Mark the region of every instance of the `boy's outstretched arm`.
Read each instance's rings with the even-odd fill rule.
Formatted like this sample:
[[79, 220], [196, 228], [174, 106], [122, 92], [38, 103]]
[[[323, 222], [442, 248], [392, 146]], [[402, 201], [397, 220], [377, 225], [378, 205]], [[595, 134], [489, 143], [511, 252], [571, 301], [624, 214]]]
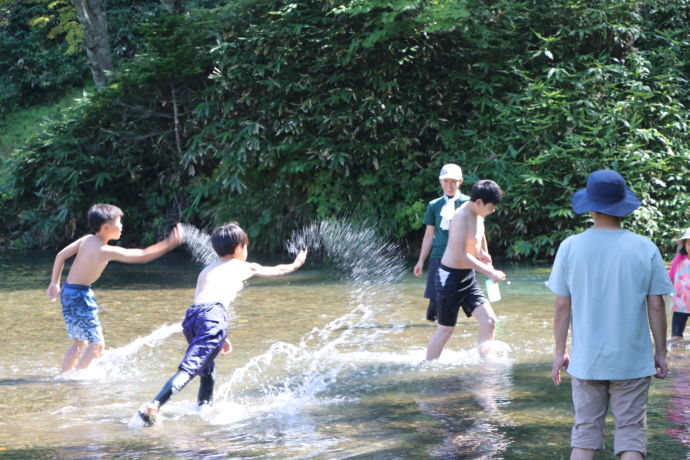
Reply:
[[52, 271], [51, 279], [46, 295], [54, 302], [60, 293], [60, 278], [64, 267], [65, 261], [76, 254], [82, 241], [89, 236], [88, 235], [73, 242], [64, 248], [56, 255]]
[[261, 265], [257, 263], [251, 263], [250, 268], [253, 275], [267, 277], [274, 277], [284, 275], [295, 271], [305, 263], [307, 254], [307, 250], [305, 249], [299, 252], [292, 264], [283, 264], [269, 267]]
[[127, 263], [146, 263], [160, 257], [178, 246], [182, 243], [183, 231], [181, 224], [179, 222], [173, 229], [165, 240], [159, 242], [144, 249], [123, 248], [115, 246], [104, 246], [103, 250], [106, 254], [109, 260]]

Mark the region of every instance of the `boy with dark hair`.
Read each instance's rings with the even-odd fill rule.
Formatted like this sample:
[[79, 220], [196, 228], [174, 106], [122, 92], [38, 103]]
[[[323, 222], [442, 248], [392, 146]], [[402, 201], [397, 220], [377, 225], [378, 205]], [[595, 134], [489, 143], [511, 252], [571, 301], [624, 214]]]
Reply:
[[88, 226], [92, 229], [93, 233], [97, 233], [101, 228], [104, 223], [115, 220], [117, 217], [122, 218], [124, 215], [123, 211], [118, 207], [110, 204], [95, 204], [87, 211], [87, 220]]
[[425, 260], [429, 257], [428, 262], [428, 271], [424, 295], [429, 301], [425, 318], [430, 321], [436, 321], [436, 304], [435, 275], [448, 240], [448, 231], [451, 220], [457, 208], [463, 203], [469, 200], [469, 197], [460, 192], [459, 188], [463, 181], [462, 171], [459, 165], [450, 163], [443, 166], [439, 174], [439, 181], [444, 195], [433, 200], [428, 203], [423, 222], [426, 227], [421, 246], [418, 261], [413, 269], [414, 275], [418, 277], [422, 275]]
[[502, 198], [502, 191], [496, 183], [490, 180], [481, 180], [474, 184], [470, 191], [470, 201], [463, 204], [456, 212], [450, 224], [448, 243], [436, 275], [437, 308], [438, 326], [427, 347], [427, 360], [433, 360], [439, 357], [445, 345], [454, 331], [460, 306], [468, 317], [473, 317], [479, 322], [478, 345], [482, 357], [491, 351], [495, 330], [496, 316], [490, 304], [485, 298], [476, 280], [475, 271], [480, 271], [495, 282], [505, 280], [505, 273], [493, 268], [484, 229], [484, 218], [495, 211], [495, 207]]
[[[88, 211], [87, 220], [94, 233], [82, 237], [62, 249], [56, 256], [47, 295], [53, 301], [60, 295], [63, 314], [68, 334], [73, 341], [63, 359], [62, 372], [67, 372], [75, 368], [84, 369], [88, 367], [92, 360], [100, 356], [105, 346], [102, 329], [98, 316], [98, 307], [91, 286], [98, 279], [109, 262], [114, 261], [129, 263], [145, 263], [161, 256], [178, 246], [182, 240], [182, 229], [180, 223], [171, 231], [167, 239], [143, 249], [129, 249], [108, 245], [108, 241], [120, 239], [122, 229], [121, 217], [125, 214], [118, 207], [108, 204], [95, 204]], [[60, 289], [60, 278], [66, 260], [76, 255], [65, 283]]]
[[138, 414], [147, 426], [155, 423], [160, 407], [167, 402], [170, 397], [178, 392], [196, 375], [200, 376], [200, 385], [198, 395], [199, 406], [212, 403], [215, 380], [215, 359], [218, 354], [228, 353], [232, 348], [227, 338], [227, 309], [242, 288], [245, 281], [253, 276], [274, 277], [291, 273], [304, 264], [307, 254], [306, 250], [299, 251], [293, 263], [268, 267], [246, 261], [247, 257], [248, 238], [244, 231], [235, 223], [228, 223], [216, 229], [211, 236], [212, 246], [220, 258], [203, 269], [198, 277], [194, 300], [194, 304], [189, 307], [183, 321], [183, 331], [189, 345], [185, 355], [178, 367], [178, 372], [169, 379], [155, 398], [140, 409]]

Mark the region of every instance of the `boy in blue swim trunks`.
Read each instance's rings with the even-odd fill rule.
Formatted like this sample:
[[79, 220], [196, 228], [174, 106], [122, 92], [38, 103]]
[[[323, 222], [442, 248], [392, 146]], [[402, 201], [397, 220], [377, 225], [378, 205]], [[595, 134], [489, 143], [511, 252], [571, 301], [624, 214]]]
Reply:
[[242, 288], [245, 281], [253, 276], [273, 277], [292, 273], [305, 263], [307, 253], [305, 249], [298, 253], [293, 263], [268, 267], [246, 261], [247, 255], [248, 238], [244, 231], [235, 223], [228, 223], [216, 229], [211, 236], [212, 245], [220, 259], [204, 268], [198, 277], [194, 300], [194, 304], [189, 307], [183, 321], [183, 330], [188, 346], [185, 356], [178, 366], [178, 372], [167, 381], [154, 399], [140, 408], [139, 415], [148, 427], [155, 422], [161, 406], [167, 402], [171, 396], [177, 393], [197, 374], [200, 378], [198, 397], [199, 406], [211, 403], [215, 381], [215, 359], [218, 354], [226, 354], [232, 349], [227, 337], [227, 308]]
[[[98, 279], [109, 262], [114, 261], [129, 263], [145, 263], [161, 256], [178, 246], [182, 240], [182, 227], [178, 223], [166, 239], [144, 249], [130, 249], [108, 245], [108, 241], [120, 239], [123, 225], [121, 219], [124, 214], [118, 207], [108, 204], [95, 204], [89, 209], [87, 217], [89, 225], [95, 233], [84, 236], [65, 247], [56, 256], [47, 295], [53, 301], [60, 295], [63, 314], [68, 334], [73, 341], [63, 359], [62, 372], [67, 372], [75, 368], [84, 369], [88, 367], [92, 360], [100, 356], [105, 346], [102, 329], [98, 316], [98, 307], [91, 286]], [[60, 279], [66, 259], [76, 256], [72, 264], [65, 284], [60, 288]]]
[[477, 284], [475, 272], [479, 271], [496, 282], [504, 280], [506, 275], [493, 267], [487, 244], [484, 227], [484, 218], [495, 211], [495, 207], [502, 199], [502, 191], [496, 183], [490, 180], [480, 180], [471, 187], [470, 200], [459, 207], [450, 223], [448, 242], [436, 274], [437, 311], [438, 326], [427, 347], [427, 360], [437, 359], [454, 331], [460, 307], [468, 317], [473, 317], [479, 322], [478, 349], [483, 356], [489, 353], [494, 339], [496, 318], [494, 311]]

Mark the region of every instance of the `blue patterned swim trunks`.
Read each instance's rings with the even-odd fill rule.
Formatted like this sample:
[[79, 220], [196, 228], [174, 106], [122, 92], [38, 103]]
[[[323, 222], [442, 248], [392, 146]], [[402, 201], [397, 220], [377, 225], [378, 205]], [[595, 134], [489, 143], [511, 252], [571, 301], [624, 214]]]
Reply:
[[95, 296], [90, 286], [66, 283], [62, 286], [60, 295], [62, 306], [62, 310], [68, 335], [72, 339], [85, 340], [91, 343], [104, 343], [104, 338], [102, 328], [98, 316], [98, 306], [96, 302]]

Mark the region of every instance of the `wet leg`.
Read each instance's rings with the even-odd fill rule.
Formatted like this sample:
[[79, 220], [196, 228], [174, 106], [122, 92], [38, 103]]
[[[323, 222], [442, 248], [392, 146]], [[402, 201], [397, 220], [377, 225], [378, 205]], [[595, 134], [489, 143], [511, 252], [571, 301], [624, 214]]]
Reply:
[[147, 426], [150, 426], [154, 424], [157, 418], [161, 406], [167, 402], [171, 396], [177, 393], [189, 383], [193, 377], [193, 376], [183, 371], [177, 371], [164, 385], [158, 394], [154, 399], [139, 409], [139, 415]]
[[198, 405], [201, 406], [213, 403], [213, 394], [215, 382], [215, 372], [212, 372], [210, 375], [200, 376], [200, 383], [198, 395]]
[[431, 360], [437, 359], [440, 355], [447, 342], [450, 338], [454, 330], [454, 326], [444, 326], [439, 324], [434, 334], [429, 341], [427, 348], [426, 359]]
[[193, 376], [184, 371], [179, 371], [166, 382], [161, 390], [154, 400], [160, 406], [166, 403], [171, 396], [177, 393], [189, 383]]
[[86, 347], [87, 342], [82, 340], [75, 339], [70, 346], [69, 346], [63, 359], [62, 368], [62, 373], [67, 372], [74, 369], [81, 356], [83, 352]]
[[94, 359], [100, 357], [105, 345], [104, 343], [91, 343], [89, 342], [84, 353], [78, 363], [78, 369], [86, 369]]
[[479, 353], [483, 356], [485, 356], [493, 350], [493, 342], [495, 338], [496, 320], [496, 316], [490, 304], [487, 302], [473, 310], [472, 315], [479, 323], [478, 342]]

